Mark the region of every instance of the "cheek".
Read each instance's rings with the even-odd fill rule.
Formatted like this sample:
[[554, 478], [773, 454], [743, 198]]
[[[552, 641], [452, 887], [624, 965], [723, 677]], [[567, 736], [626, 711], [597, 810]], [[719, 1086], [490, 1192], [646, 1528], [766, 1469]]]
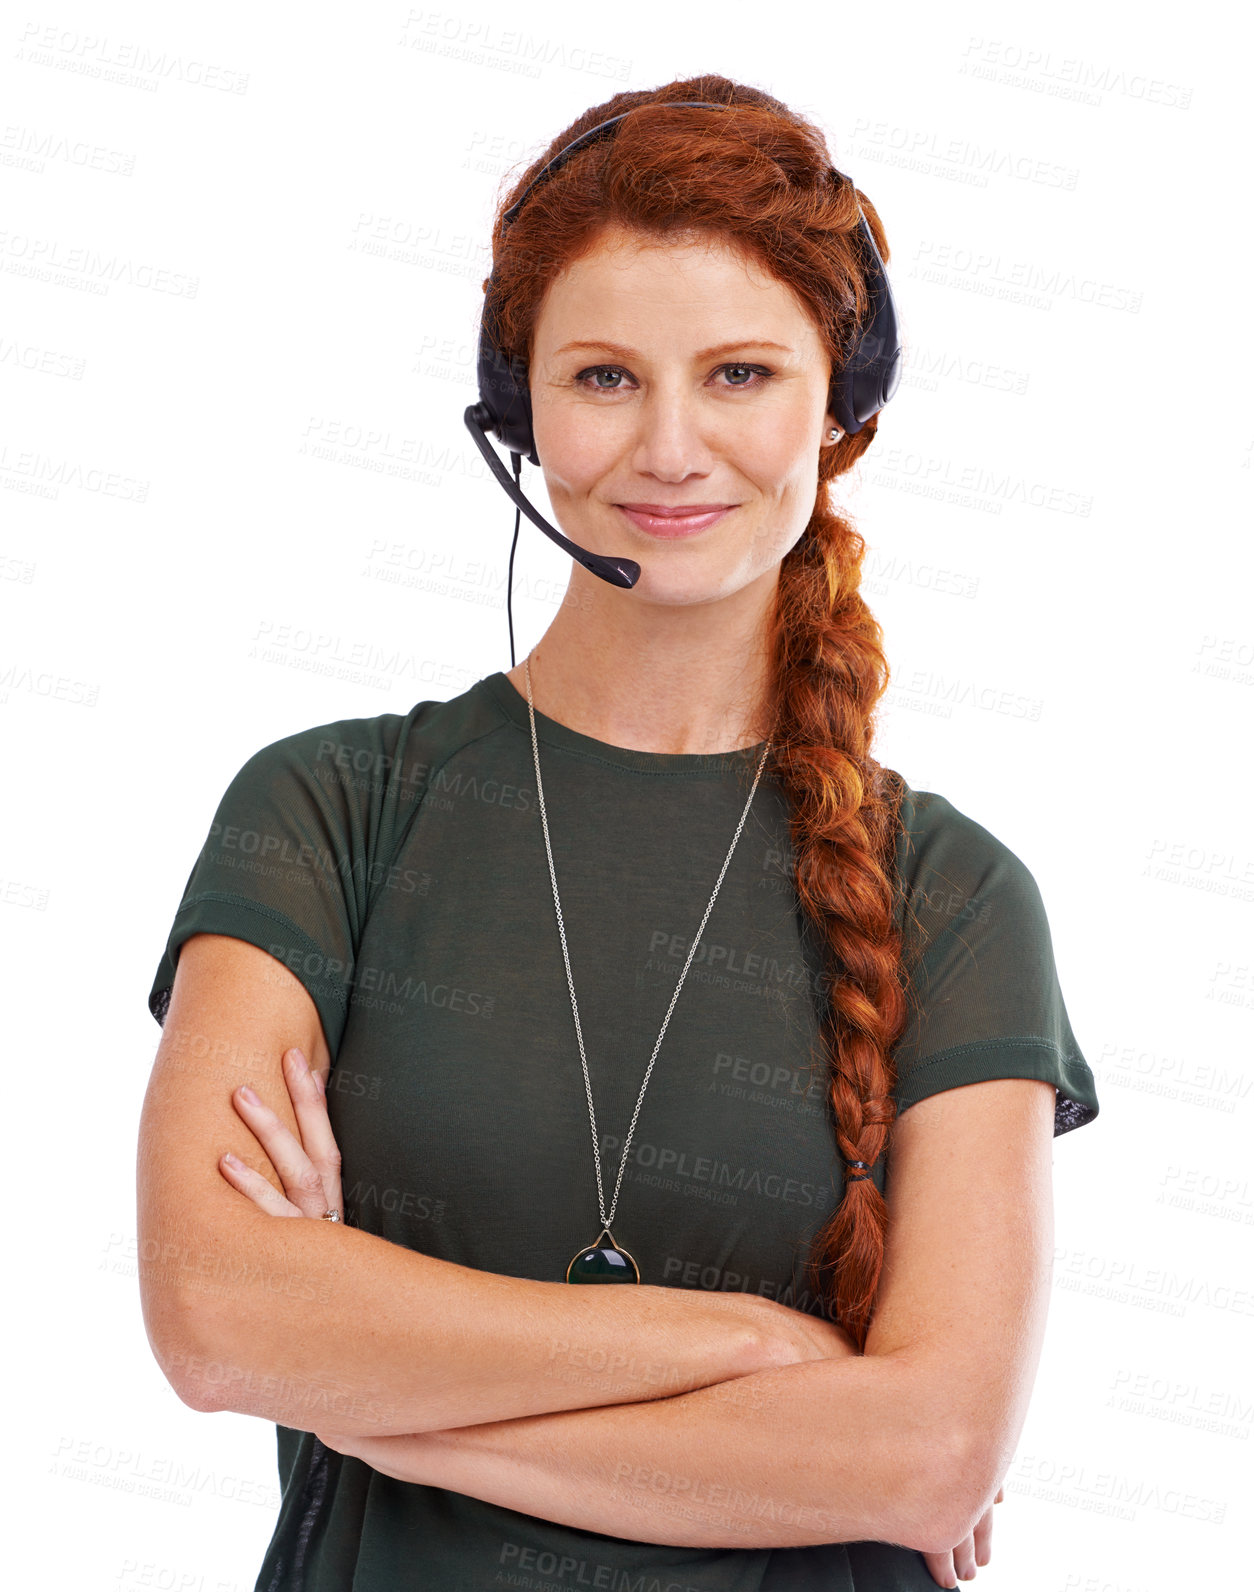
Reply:
[[574, 494], [590, 489], [615, 463], [616, 450], [605, 426], [596, 422], [601, 418], [579, 409], [565, 410], [559, 405], [536, 404], [533, 408], [533, 435], [551, 497], [554, 489]]
[[753, 429], [736, 451], [737, 464], [744, 476], [755, 484], [766, 498], [777, 500], [802, 492], [811, 492], [817, 487], [818, 447], [800, 439], [804, 436], [802, 424], [782, 417]]

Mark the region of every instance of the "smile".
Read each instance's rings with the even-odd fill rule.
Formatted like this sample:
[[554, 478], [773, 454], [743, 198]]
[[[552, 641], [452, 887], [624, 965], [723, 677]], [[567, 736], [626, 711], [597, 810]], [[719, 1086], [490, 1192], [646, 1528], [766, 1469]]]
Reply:
[[654, 504], [647, 507], [629, 507], [621, 504], [616, 506], [638, 529], [656, 537], [673, 539], [687, 536], [700, 532], [730, 512], [737, 505], [711, 506], [695, 506], [690, 510], [661, 511]]

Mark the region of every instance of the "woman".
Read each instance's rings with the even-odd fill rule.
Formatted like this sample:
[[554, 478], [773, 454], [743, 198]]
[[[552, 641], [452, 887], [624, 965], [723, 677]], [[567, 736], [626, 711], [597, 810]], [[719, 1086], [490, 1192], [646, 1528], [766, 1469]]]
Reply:
[[186, 889], [149, 1001], [165, 1028], [141, 1127], [141, 1286], [153, 1350], [186, 1403], [275, 1420], [284, 1502], [256, 1587], [305, 1591], [533, 1585], [872, 1592], [953, 1584], [988, 1559], [991, 1510], [1020, 1433], [1043, 1337], [1052, 1247], [1051, 1138], [1096, 1116], [1094, 1081], [1070, 1030], [1033, 875], [1000, 841], [937, 794], [915, 791], [871, 756], [873, 711], [887, 680], [880, 630], [857, 589], [863, 542], [827, 494], [872, 442], [879, 416], [849, 418], [832, 394], [870, 300], [862, 218], [887, 259], [879, 218], [834, 172], [818, 130], [766, 94], [713, 75], [617, 96], [578, 119], [523, 176], [511, 202], [578, 134], [632, 111], [546, 177], [494, 236], [495, 337], [526, 377], [535, 447], [555, 513], [574, 542], [641, 567], [628, 590], [575, 563], [562, 608], [527, 659], [450, 700], [298, 732], [255, 754], [231, 783]]

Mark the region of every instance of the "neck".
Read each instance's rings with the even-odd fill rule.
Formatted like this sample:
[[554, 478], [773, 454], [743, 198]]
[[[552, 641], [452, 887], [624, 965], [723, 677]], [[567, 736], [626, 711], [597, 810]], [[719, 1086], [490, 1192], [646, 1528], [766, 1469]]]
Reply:
[[[776, 589], [778, 568], [726, 599], [700, 604], [652, 604], [634, 592], [613, 590], [575, 564], [563, 604], [541, 640], [529, 653], [532, 698], [536, 711], [590, 737], [627, 749], [675, 754], [714, 754], [761, 743], [769, 736], [767, 622]], [[524, 698], [528, 695], [526, 659], [506, 674]]]

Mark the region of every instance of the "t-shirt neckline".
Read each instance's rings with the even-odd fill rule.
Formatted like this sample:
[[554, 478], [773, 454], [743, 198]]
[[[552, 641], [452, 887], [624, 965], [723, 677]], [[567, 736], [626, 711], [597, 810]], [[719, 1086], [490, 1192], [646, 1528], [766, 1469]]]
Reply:
[[[737, 770], [750, 760], [755, 768], [765, 743], [721, 752], [672, 754], [619, 747], [583, 734], [547, 716], [537, 709], [535, 715], [539, 742], [635, 772], [702, 776], [712, 778]], [[530, 740], [530, 711], [527, 701], [504, 671], [498, 671], [478, 681], [479, 685], [488, 691], [510, 721]]]

